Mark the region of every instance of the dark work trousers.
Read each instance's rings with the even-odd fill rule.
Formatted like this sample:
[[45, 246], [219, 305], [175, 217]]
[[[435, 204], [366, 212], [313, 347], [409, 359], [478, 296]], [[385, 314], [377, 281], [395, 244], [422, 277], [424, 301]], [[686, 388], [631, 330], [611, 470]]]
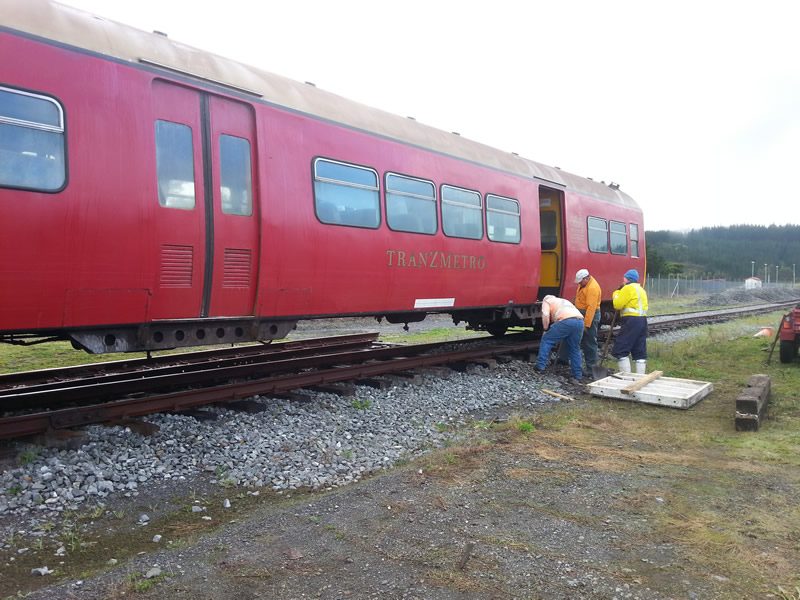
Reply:
[[581, 342], [581, 347], [587, 368], [591, 369], [597, 363], [598, 351], [598, 346], [597, 339], [599, 326], [601, 317], [599, 308], [595, 313], [591, 326], [584, 329], [584, 333]]
[[629, 353], [634, 360], [643, 360], [647, 358], [646, 348], [647, 330], [647, 318], [639, 316], [623, 316], [621, 319], [621, 327], [619, 335], [614, 338], [614, 342], [611, 354], [618, 359], [626, 357]]

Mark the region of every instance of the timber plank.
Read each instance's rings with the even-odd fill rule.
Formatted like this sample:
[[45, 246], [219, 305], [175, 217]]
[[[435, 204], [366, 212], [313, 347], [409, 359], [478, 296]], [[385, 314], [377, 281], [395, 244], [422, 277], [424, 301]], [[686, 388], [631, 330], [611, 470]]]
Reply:
[[735, 427], [737, 431], [758, 431], [761, 422], [766, 416], [766, 410], [771, 391], [771, 378], [764, 374], [754, 374], [749, 379], [747, 385], [740, 393], [736, 400]]

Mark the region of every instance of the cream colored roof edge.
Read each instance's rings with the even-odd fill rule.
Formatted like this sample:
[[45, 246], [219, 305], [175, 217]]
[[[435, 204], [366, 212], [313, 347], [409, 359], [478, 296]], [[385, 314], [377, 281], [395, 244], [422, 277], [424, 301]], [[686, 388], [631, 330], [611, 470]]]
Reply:
[[534, 177], [561, 185], [569, 189], [633, 208], [639, 208], [632, 198], [618, 189], [523, 158], [430, 126], [358, 103], [329, 92], [176, 42], [163, 35], [147, 32], [49, 0], [0, 0], [0, 22], [6, 28], [16, 30], [132, 63], [154, 64], [259, 95], [267, 102], [348, 126], [525, 177]]

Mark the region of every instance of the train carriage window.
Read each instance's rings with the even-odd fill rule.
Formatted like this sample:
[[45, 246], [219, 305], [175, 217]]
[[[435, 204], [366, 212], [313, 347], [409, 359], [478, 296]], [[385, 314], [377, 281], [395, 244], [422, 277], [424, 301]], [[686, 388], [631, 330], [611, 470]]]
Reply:
[[520, 243], [520, 206], [518, 201], [490, 194], [486, 194], [487, 226], [487, 234], [489, 239], [496, 242], [509, 243]]
[[220, 195], [222, 213], [241, 216], [251, 216], [253, 211], [252, 196], [251, 150], [250, 142], [246, 139], [225, 135], [220, 135]]
[[591, 252], [606, 253], [609, 251], [608, 233], [608, 224], [606, 220], [594, 217], [588, 217], [588, 239], [589, 249]]
[[630, 222], [630, 245], [631, 257], [638, 258], [639, 256], [638, 225]]
[[163, 207], [187, 210], [195, 209], [194, 159], [192, 133], [191, 128], [186, 125], [167, 121], [157, 120], [155, 124], [156, 162], [159, 204]]
[[378, 175], [374, 169], [318, 158], [314, 162], [314, 191], [316, 215], [322, 223], [345, 225], [368, 228], [378, 228], [380, 220]]
[[481, 239], [483, 235], [482, 201], [481, 195], [477, 192], [445, 185], [441, 187], [442, 207], [442, 224], [445, 235], [469, 239]]
[[52, 192], [60, 191], [66, 184], [64, 114], [61, 105], [54, 99], [46, 96], [0, 87], [0, 186], [19, 188], [35, 191]]
[[386, 173], [386, 217], [389, 228], [396, 231], [429, 234], [435, 233], [437, 229], [435, 187], [432, 182], [399, 175], [392, 173]]
[[611, 221], [610, 226], [611, 253], [619, 255], [627, 255], [628, 251], [627, 234], [626, 225], [623, 223]]

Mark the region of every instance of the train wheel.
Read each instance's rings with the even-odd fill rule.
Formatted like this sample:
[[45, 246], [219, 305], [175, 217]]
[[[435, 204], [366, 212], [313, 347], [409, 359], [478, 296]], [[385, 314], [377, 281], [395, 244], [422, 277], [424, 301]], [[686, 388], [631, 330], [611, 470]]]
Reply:
[[780, 363], [791, 363], [794, 359], [797, 351], [797, 347], [794, 341], [786, 340], [780, 340]]
[[503, 324], [489, 324], [486, 329], [492, 336], [496, 337], [500, 337], [504, 336], [507, 330], [507, 326]]

